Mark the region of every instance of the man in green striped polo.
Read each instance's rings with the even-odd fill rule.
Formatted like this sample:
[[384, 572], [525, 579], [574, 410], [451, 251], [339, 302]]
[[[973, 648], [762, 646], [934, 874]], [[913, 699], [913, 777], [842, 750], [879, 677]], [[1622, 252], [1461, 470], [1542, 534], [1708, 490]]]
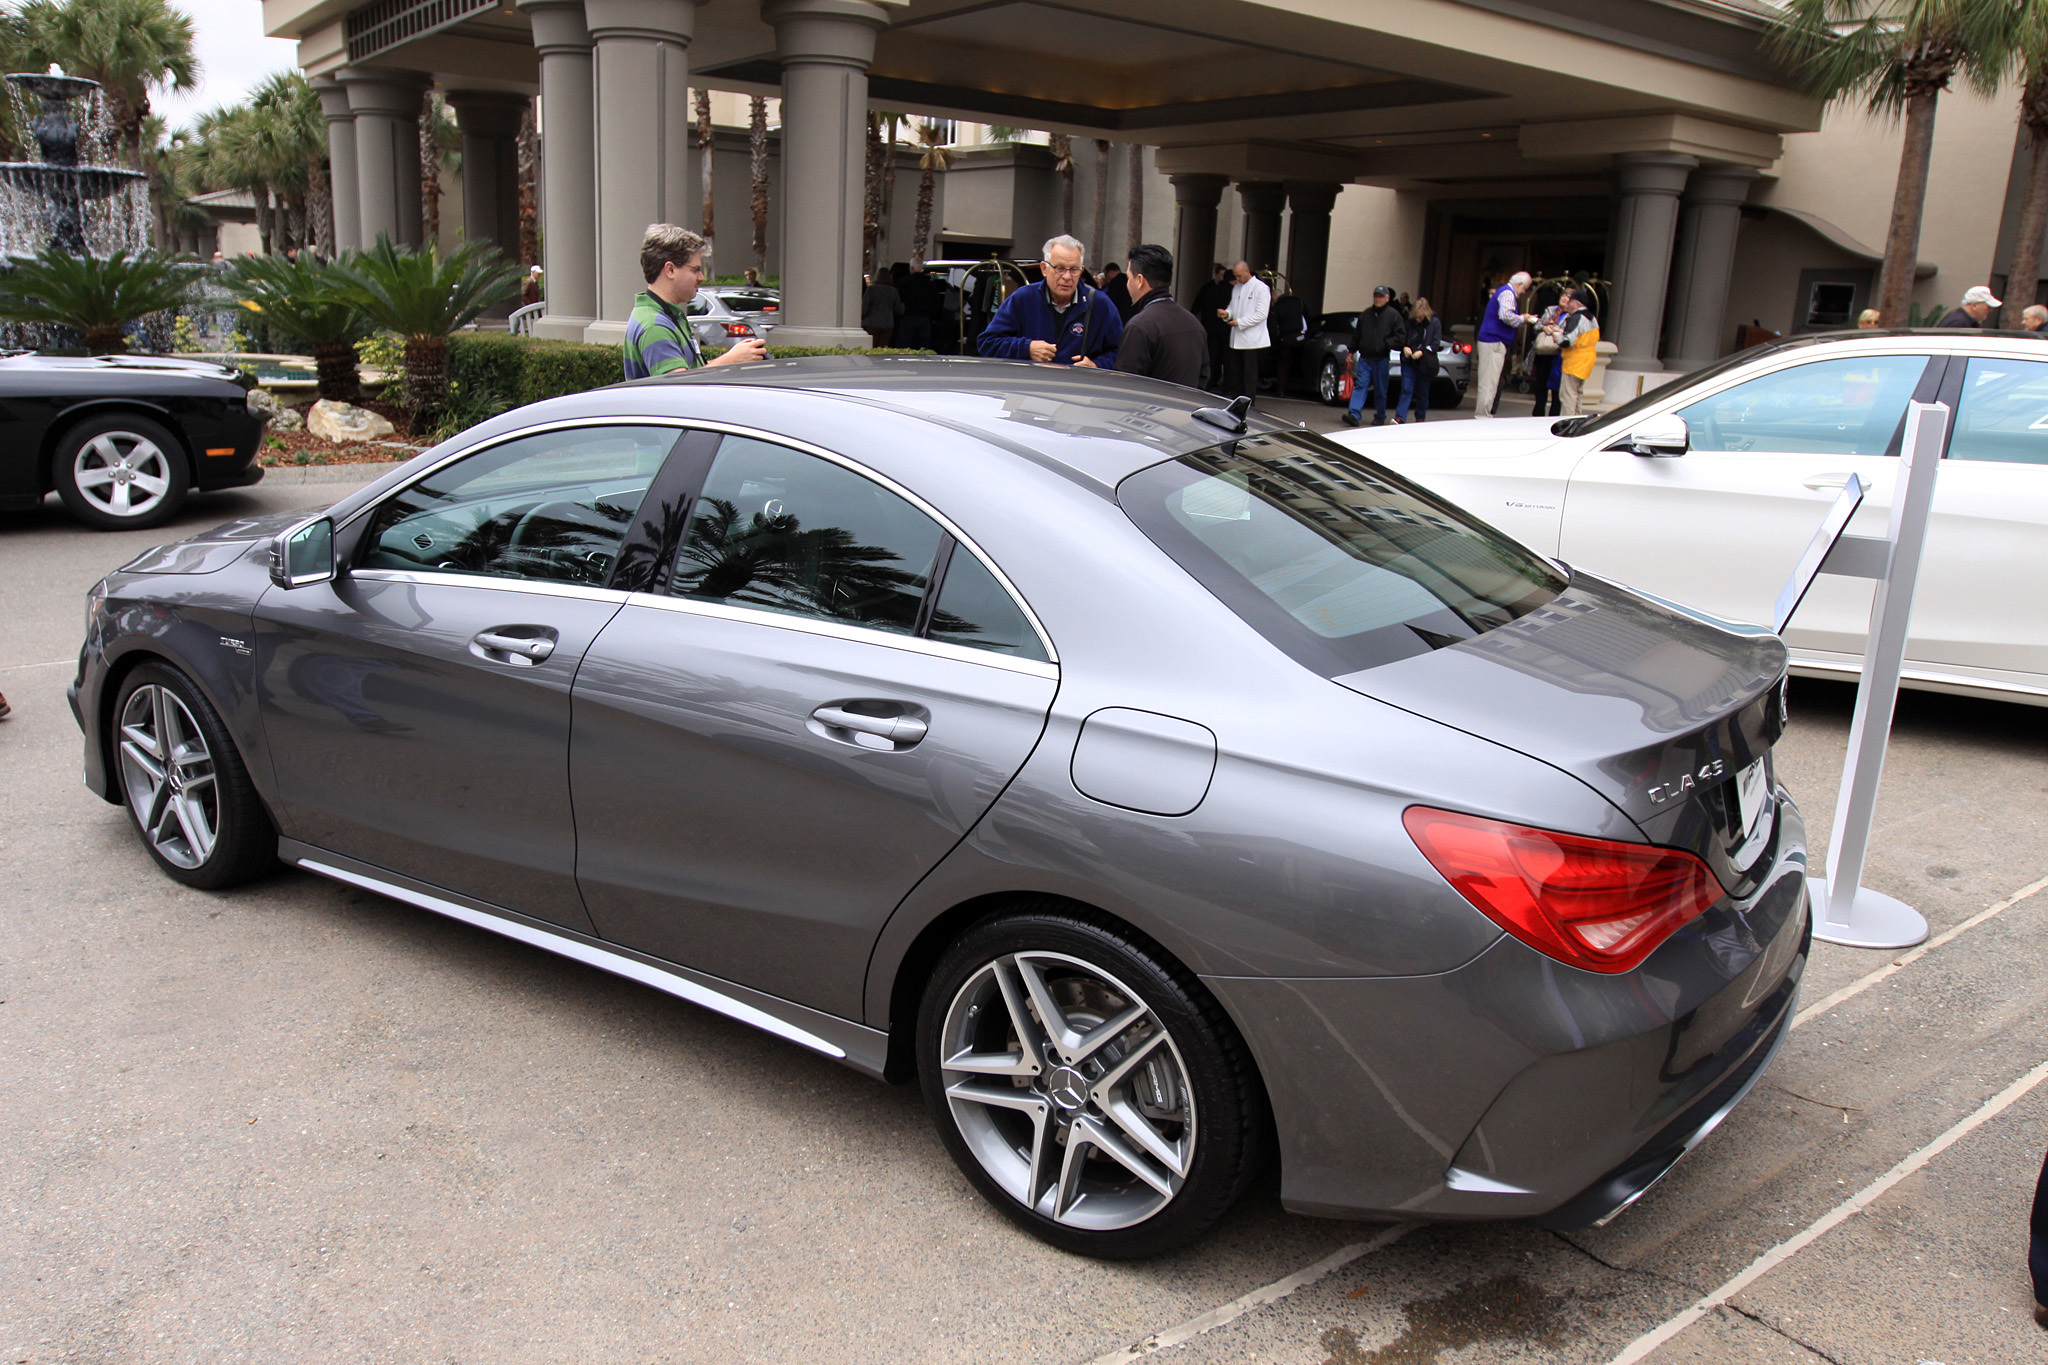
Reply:
[[697, 234], [674, 224], [650, 224], [642, 243], [641, 262], [648, 287], [637, 296], [629, 317], [624, 345], [624, 378], [631, 380], [710, 365], [742, 363], [766, 358], [766, 349], [758, 337], [738, 341], [716, 359], [705, 360], [689, 324], [685, 309], [707, 277], [703, 257], [707, 242]]

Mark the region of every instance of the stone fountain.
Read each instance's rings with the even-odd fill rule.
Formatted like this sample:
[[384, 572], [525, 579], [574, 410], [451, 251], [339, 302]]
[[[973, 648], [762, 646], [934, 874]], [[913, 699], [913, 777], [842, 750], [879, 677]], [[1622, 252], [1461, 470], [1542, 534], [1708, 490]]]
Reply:
[[[8, 73], [4, 79], [20, 93], [41, 98], [41, 109], [31, 126], [41, 157], [31, 161], [0, 162], [0, 187], [5, 187], [5, 203], [0, 205], [0, 255], [28, 255], [48, 245], [70, 255], [105, 255], [117, 249], [136, 249], [147, 243], [141, 186], [147, 177], [141, 172], [108, 165], [80, 165], [81, 122], [75, 105], [100, 89], [98, 81], [61, 75], [53, 67], [50, 74]], [[116, 200], [115, 212], [96, 211], [91, 206]]]

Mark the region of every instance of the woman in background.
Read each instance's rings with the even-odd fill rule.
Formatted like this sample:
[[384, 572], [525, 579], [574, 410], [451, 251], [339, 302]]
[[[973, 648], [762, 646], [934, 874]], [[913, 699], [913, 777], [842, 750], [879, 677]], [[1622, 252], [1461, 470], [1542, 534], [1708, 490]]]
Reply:
[[1396, 424], [1410, 422], [1411, 402], [1415, 415], [1413, 421], [1426, 421], [1430, 389], [1438, 369], [1438, 347], [1442, 339], [1442, 327], [1427, 298], [1417, 298], [1411, 306], [1400, 343], [1402, 362], [1402, 387], [1394, 418]]

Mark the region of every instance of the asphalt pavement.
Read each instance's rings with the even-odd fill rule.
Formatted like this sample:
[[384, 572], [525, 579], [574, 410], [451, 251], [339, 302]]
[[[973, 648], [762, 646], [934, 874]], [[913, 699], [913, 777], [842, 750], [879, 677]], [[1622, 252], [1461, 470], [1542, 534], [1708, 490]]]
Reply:
[[[1991, 1365], [2048, 1360], [2048, 1334], [2032, 1323], [2024, 1262], [2026, 1206], [2048, 1137], [2048, 710], [1907, 693], [1899, 710], [1866, 883], [1920, 907], [1939, 937], [1917, 955], [1818, 947], [1799, 1025], [1758, 1090], [1662, 1184], [1606, 1227], [1560, 1235], [1522, 1225], [1347, 1225], [1284, 1214], [1271, 1173], [1214, 1233], [1177, 1255], [1138, 1265], [1092, 1263], [1037, 1244], [982, 1204], [951, 1166], [916, 1096], [642, 987], [379, 897], [294, 872], [227, 894], [189, 891], [156, 872], [124, 815], [79, 785], [77, 732], [64, 702], [90, 583], [139, 549], [228, 518], [330, 501], [364, 471], [316, 470], [193, 501], [175, 529], [106, 535], [76, 527], [57, 506], [0, 516], [0, 688], [16, 708], [0, 740], [0, 1362], [1074, 1362], [1692, 1362]], [[1800, 681], [1778, 767], [1824, 848], [1846, 739], [1851, 689]]]

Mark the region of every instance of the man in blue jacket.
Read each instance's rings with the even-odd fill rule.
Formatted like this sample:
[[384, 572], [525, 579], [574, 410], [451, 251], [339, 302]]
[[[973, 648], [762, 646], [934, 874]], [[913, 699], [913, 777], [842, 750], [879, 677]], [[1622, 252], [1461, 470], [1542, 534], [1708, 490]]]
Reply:
[[1118, 309], [1105, 294], [1080, 282], [1083, 259], [1083, 245], [1072, 236], [1062, 235], [1047, 241], [1042, 248], [1041, 281], [1016, 290], [1006, 298], [977, 341], [980, 356], [1114, 370], [1124, 328]]

